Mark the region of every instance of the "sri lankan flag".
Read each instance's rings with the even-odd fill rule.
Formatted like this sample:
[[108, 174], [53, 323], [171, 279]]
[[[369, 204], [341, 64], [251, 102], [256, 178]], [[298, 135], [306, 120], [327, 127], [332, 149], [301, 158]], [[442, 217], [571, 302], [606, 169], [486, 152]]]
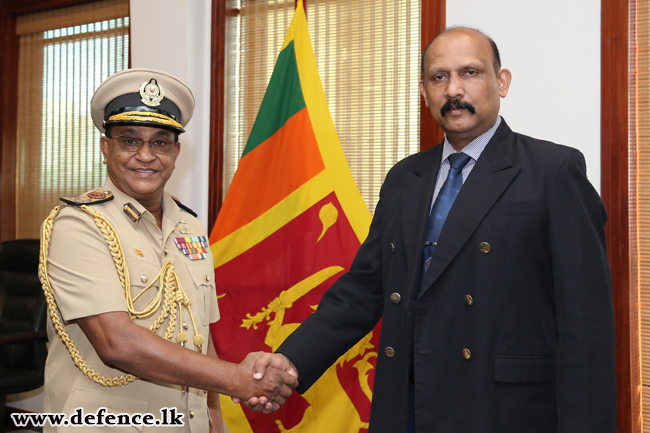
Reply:
[[[229, 191], [210, 237], [210, 244], [214, 255], [216, 280], [222, 318], [211, 330], [220, 358], [238, 363], [251, 351], [272, 351], [314, 311], [327, 288], [348, 269], [356, 252], [367, 233], [371, 217], [354, 183], [329, 112], [310, 40], [303, 5], [299, 0], [264, 98]], [[233, 404], [229, 397], [220, 399], [226, 423], [232, 433], [300, 432], [345, 433], [367, 429], [378, 338], [377, 328], [346, 354], [304, 395], [294, 394], [276, 414], [264, 415]]]

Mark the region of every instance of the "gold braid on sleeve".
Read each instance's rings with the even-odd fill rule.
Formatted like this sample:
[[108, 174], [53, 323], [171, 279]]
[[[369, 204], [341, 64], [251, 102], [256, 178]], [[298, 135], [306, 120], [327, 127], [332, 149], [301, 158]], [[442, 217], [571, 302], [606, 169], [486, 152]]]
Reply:
[[[198, 331], [192, 312], [189, 295], [184, 291], [171, 262], [167, 261], [154, 279], [136, 295], [132, 296], [129, 270], [119, 238], [113, 227], [103, 214], [86, 205], [79, 207], [92, 217], [104, 238], [112, 256], [126, 300], [128, 312], [132, 320], [149, 318], [159, 311], [158, 317], [149, 328], [154, 333], [168, 318], [168, 322], [164, 338], [171, 341], [177, 321], [177, 313], [182, 323], [182, 307], [188, 310], [194, 330], [194, 343], [198, 352], [202, 353], [204, 338]], [[126, 385], [138, 379], [135, 375], [128, 374], [111, 378], [98, 374], [82, 358], [75, 344], [67, 332], [59, 312], [47, 271], [47, 259], [54, 220], [65, 205], [59, 205], [52, 210], [43, 224], [41, 239], [39, 263], [39, 276], [46, 298], [48, 310], [55, 329], [65, 345], [75, 364], [88, 378], [101, 385], [110, 387]], [[136, 311], [134, 303], [158, 281], [160, 289], [152, 301], [141, 311]], [[179, 324], [179, 332], [176, 338], [177, 343], [184, 347], [188, 338]]]

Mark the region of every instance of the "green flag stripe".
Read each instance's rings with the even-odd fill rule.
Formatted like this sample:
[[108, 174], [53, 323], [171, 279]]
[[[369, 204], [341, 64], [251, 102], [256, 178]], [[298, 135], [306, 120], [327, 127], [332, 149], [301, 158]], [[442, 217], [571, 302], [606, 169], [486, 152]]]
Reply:
[[293, 40], [280, 53], [265, 95], [245, 148], [242, 154], [242, 158], [260, 144], [269, 138], [283, 126], [289, 118], [305, 107], [305, 103], [301, 88]]

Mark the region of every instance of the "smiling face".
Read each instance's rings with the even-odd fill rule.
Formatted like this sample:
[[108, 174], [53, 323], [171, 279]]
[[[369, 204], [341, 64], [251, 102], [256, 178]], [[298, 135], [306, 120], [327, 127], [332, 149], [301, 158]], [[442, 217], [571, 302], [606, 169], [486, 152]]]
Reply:
[[511, 79], [510, 71], [506, 69], [495, 70], [493, 64], [493, 51], [488, 38], [477, 30], [458, 28], [447, 31], [434, 40], [425, 54], [423, 80], [420, 84], [421, 93], [434, 118], [446, 134], [451, 143], [458, 151], [493, 126], [497, 119], [501, 98], [507, 95]]
[[175, 163], [180, 151], [180, 144], [176, 143], [167, 153], [155, 153], [147, 142], [136, 151], [129, 151], [124, 149], [115, 137], [130, 137], [151, 142], [156, 140], [175, 141], [174, 133], [164, 129], [147, 126], [127, 125], [123, 126], [112, 126], [111, 137], [101, 137], [101, 148], [109, 177], [116, 187], [126, 194], [140, 202], [146, 208], [159, 206], [164, 188], [175, 167]]

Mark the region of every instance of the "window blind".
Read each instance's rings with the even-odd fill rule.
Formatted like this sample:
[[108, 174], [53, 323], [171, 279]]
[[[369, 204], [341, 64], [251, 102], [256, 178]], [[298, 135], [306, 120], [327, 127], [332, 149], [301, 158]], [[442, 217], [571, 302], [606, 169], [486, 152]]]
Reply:
[[89, 104], [96, 87], [110, 75], [128, 67], [129, 49], [129, 35], [128, 0], [112, 0], [20, 17], [17, 23], [17, 32], [20, 36], [16, 178], [16, 238], [31, 238], [39, 236], [41, 223], [62, 196], [73, 196], [102, 185], [106, 175], [99, 146], [100, 135], [93, 125], [89, 112]]
[[[421, 36], [421, 5], [419, 1], [407, 2], [396, 0], [307, 0], [307, 13], [310, 35], [331, 114], [354, 178], [369, 209], [373, 211], [386, 173], [397, 161], [419, 150], [419, 91]], [[271, 0], [267, 1], [231, 0], [227, 23], [226, 78], [226, 114], [224, 157], [225, 161], [224, 194], [230, 184], [261, 103], [295, 7], [295, 1]]]

